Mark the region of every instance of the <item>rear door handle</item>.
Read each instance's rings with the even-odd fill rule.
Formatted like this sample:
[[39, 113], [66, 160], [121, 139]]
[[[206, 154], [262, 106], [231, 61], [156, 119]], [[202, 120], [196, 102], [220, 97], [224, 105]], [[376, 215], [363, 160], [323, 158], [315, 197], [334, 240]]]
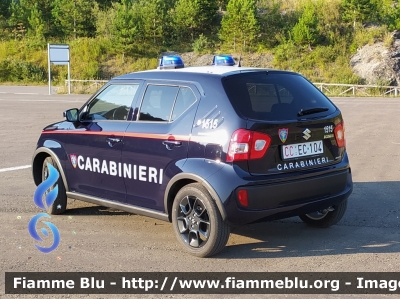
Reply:
[[112, 147], [117, 143], [121, 142], [122, 140], [121, 138], [109, 137], [107, 138], [106, 139], [106, 140], [109, 146]]
[[174, 147], [178, 147], [182, 146], [182, 142], [178, 141], [166, 140], [167, 141], [163, 141], [162, 144], [165, 145], [168, 150], [172, 150]]

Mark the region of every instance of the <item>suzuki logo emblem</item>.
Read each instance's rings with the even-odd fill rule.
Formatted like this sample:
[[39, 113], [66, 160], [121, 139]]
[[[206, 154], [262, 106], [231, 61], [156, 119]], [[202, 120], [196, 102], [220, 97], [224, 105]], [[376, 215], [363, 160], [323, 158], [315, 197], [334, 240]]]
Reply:
[[303, 133], [303, 137], [305, 140], [309, 140], [307, 139], [311, 138], [311, 132], [308, 128], [306, 129], [301, 133]]

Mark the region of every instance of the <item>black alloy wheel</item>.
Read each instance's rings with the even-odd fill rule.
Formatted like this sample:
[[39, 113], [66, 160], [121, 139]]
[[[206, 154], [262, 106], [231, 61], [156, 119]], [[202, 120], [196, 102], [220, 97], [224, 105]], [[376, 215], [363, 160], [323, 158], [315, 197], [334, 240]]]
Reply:
[[173, 203], [172, 210], [172, 220], [175, 233], [178, 240], [185, 250], [198, 257], [208, 257], [214, 255], [223, 250], [229, 238], [230, 230], [229, 225], [224, 222], [214, 200], [206, 189], [200, 183], [194, 183], [185, 186], [178, 192]]

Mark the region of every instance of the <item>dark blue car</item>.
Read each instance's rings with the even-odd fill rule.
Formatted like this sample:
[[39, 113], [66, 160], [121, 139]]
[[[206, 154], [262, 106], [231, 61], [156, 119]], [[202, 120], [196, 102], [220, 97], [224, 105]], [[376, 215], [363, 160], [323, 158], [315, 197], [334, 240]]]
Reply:
[[206, 67], [176, 68], [172, 67], [128, 74], [114, 78], [96, 93], [79, 109], [71, 109], [64, 112], [66, 120], [44, 127], [33, 158], [33, 178], [37, 185], [47, 178], [49, 162], [60, 171], [58, 198], [47, 210], [52, 214], [61, 214], [66, 210], [68, 197], [172, 222], [178, 240], [189, 253], [201, 257], [213, 256], [225, 247], [232, 227], [249, 223], [298, 216], [310, 226], [328, 227], [339, 222], [345, 212], [348, 198], [352, 191], [351, 171], [345, 145], [344, 124], [340, 110], [322, 93], [303, 77], [297, 73], [266, 69], [214, 65]]

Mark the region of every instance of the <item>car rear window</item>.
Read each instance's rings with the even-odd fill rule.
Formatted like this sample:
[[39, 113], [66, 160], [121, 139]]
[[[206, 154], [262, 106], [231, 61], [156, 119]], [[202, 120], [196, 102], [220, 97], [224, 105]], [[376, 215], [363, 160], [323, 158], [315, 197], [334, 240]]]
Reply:
[[308, 118], [321, 117], [335, 112], [336, 108], [316, 87], [302, 76], [294, 73], [272, 72], [255, 72], [228, 76], [223, 82], [224, 87], [227, 94], [235, 109], [243, 116], [247, 118], [259, 120], [282, 120], [299, 119], [298, 113], [301, 109], [306, 110], [316, 108], [327, 108], [326, 111], [304, 115], [300, 118]]

